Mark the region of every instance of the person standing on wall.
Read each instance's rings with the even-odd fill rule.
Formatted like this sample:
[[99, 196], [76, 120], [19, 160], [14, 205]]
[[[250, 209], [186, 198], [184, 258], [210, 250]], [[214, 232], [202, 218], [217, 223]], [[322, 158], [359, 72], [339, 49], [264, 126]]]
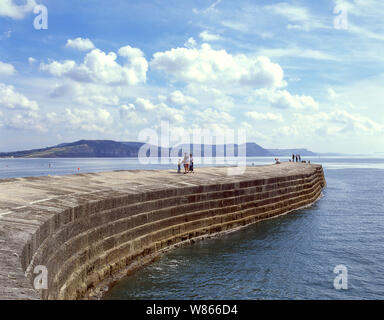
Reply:
[[193, 156], [191, 152], [190, 157], [190, 162], [189, 171], [192, 172], [193, 172], [194, 167], [193, 166]]
[[184, 174], [186, 174], [189, 170], [189, 157], [187, 153], [188, 152], [185, 152], [183, 161], [184, 169]]

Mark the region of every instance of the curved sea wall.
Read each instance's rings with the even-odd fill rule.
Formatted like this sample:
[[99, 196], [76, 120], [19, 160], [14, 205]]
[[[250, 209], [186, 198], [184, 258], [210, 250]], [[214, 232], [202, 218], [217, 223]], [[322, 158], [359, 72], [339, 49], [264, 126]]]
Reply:
[[228, 175], [228, 168], [200, 168], [193, 174], [178, 174], [171, 170], [147, 171], [119, 171], [47, 177], [35, 177], [0, 180], [0, 299], [78, 299], [99, 297], [107, 285], [156, 258], [160, 253], [175, 246], [220, 233], [229, 231], [310, 205], [320, 197], [325, 181], [321, 165], [298, 163], [284, 163], [277, 165], [248, 167], [242, 175]]

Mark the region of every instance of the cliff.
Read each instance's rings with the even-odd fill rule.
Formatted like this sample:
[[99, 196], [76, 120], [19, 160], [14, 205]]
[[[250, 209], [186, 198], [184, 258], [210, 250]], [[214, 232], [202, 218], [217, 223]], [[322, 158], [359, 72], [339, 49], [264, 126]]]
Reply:
[[[80, 140], [72, 143], [65, 143], [50, 147], [38, 149], [9, 152], [0, 153], [0, 157], [17, 157], [30, 158], [86, 158], [91, 157], [95, 158], [100, 157], [106, 158], [111, 157], [137, 157], [140, 147], [145, 143], [137, 142], [120, 142], [109, 140]], [[316, 155], [316, 154], [305, 149], [266, 149], [255, 143], [246, 143], [246, 156], [290, 156], [294, 153], [298, 153], [302, 155]], [[216, 157], [216, 154], [226, 154], [225, 146], [221, 145], [215, 145], [209, 146], [205, 146], [212, 148], [212, 156]], [[182, 145], [193, 152], [195, 145]], [[169, 153], [169, 149], [158, 147], [159, 156], [164, 149]], [[235, 156], [237, 156], [237, 145], [235, 145]], [[204, 151], [204, 144], [200, 147]], [[179, 156], [182, 156], [181, 152], [179, 152]], [[201, 154], [204, 156], [204, 152]]]

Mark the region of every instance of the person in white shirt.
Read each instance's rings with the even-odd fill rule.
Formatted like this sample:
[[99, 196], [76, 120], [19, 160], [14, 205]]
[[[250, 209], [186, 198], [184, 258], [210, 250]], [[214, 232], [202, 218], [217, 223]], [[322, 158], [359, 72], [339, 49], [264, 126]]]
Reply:
[[189, 157], [187, 153], [188, 152], [185, 152], [183, 161], [184, 169], [185, 170], [184, 173], [185, 175], [189, 170]]

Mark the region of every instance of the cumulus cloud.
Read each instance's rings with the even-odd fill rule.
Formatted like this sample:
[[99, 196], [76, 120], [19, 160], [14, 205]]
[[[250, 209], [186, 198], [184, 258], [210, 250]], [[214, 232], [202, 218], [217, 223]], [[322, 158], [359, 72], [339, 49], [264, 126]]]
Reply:
[[11, 75], [15, 74], [16, 71], [13, 65], [6, 63], [0, 61], [0, 76], [4, 75], [7, 76], [11, 76]]
[[157, 108], [157, 106], [155, 105], [150, 101], [146, 99], [142, 98], [137, 98], [135, 102], [137, 106], [145, 111], [151, 111]]
[[16, 91], [14, 87], [6, 84], [0, 83], [0, 108], [6, 109], [5, 113], [0, 110], [0, 126], [12, 129], [25, 129], [43, 132], [47, 130], [45, 124], [41, 119], [39, 112], [38, 114], [39, 108], [37, 102], [30, 100], [22, 94]]
[[191, 48], [195, 47], [197, 43], [196, 42], [193, 37], [190, 37], [184, 45], [186, 48]]
[[82, 51], [87, 51], [91, 50], [95, 48], [95, 46], [91, 40], [87, 38], [84, 39], [79, 37], [75, 39], [68, 39], [66, 45], [66, 47], [71, 48]]
[[41, 70], [48, 72], [57, 77], [64, 77], [69, 78], [75, 81], [82, 82], [95, 83], [111, 85], [134, 85], [146, 81], [146, 74], [148, 67], [147, 61], [144, 57], [142, 52], [138, 49], [127, 46], [119, 49], [119, 55], [126, 59], [126, 63], [122, 66], [116, 61], [117, 57], [116, 53], [112, 52], [106, 53], [98, 49], [95, 49], [87, 53], [82, 64], [77, 64], [75, 61], [69, 60], [62, 62], [54, 61], [47, 64], [42, 63], [40, 66]]
[[156, 104], [152, 103], [150, 100], [142, 98], [137, 98], [134, 105], [138, 107], [136, 108], [141, 111], [147, 112], [151, 111], [150, 115], [157, 115], [158, 119], [165, 120], [172, 122], [180, 123], [184, 122], [184, 111], [182, 110], [170, 107], [163, 102]]
[[141, 82], [146, 82], [146, 74], [148, 70], [148, 63], [144, 56], [144, 53], [140, 49], [132, 47], [128, 45], [119, 49], [118, 54], [123, 57], [125, 57], [128, 61], [127, 67], [131, 70], [132, 75], [129, 76], [132, 81]]
[[304, 128], [308, 132], [314, 131], [320, 133], [329, 135], [342, 134], [359, 134], [357, 135], [365, 134], [376, 135], [384, 132], [384, 125], [374, 121], [368, 117], [357, 114], [352, 114], [345, 110], [337, 110], [330, 112], [321, 112], [311, 115], [295, 114], [296, 123], [300, 123], [300, 127]]
[[[234, 107], [235, 103], [235, 99], [227, 93], [229, 90], [220, 90], [211, 86], [202, 84], [190, 84], [184, 89], [188, 94], [194, 97], [198, 97], [199, 105], [200, 106], [204, 107], [208, 105], [220, 110], [228, 110]], [[248, 94], [248, 92], [242, 88], [239, 93], [239, 95], [244, 94]]]
[[261, 113], [254, 111], [249, 111], [251, 112], [246, 112], [245, 115], [250, 118], [256, 120], [268, 120], [282, 122], [283, 120], [283, 118], [281, 114], [265, 113]]
[[189, 96], [184, 95], [181, 91], [177, 90], [170, 94], [167, 100], [170, 103], [176, 105], [181, 105], [179, 106], [191, 104], [196, 104], [198, 103], [197, 99], [194, 98]]
[[19, 1], [9, 0], [1, 0], [0, 3], [0, 16], [3, 16], [8, 17], [14, 19], [22, 19], [26, 16], [25, 15], [33, 11], [34, 7], [37, 5], [35, 1], [36, 0], [27, 0], [25, 1], [26, 3], [22, 5], [18, 5], [17, 2]]
[[232, 55], [223, 50], [213, 50], [209, 44], [203, 43], [200, 48], [174, 48], [168, 51], [155, 53], [150, 64], [152, 68], [162, 71], [172, 76], [176, 79], [188, 82], [203, 83], [209, 83], [252, 86], [256, 88], [269, 87], [273, 88], [277, 87], [281, 87], [285, 85], [283, 70], [278, 64], [272, 62], [266, 57], [248, 57], [242, 54], [236, 55]]
[[261, 89], [256, 91], [256, 95], [268, 101], [272, 107], [283, 109], [304, 109], [302, 110], [308, 109], [317, 110], [319, 107], [318, 103], [311, 96], [299, 95], [293, 95], [286, 90], [273, 90]]
[[114, 92], [113, 88], [95, 84], [70, 82], [72, 83], [65, 83], [61, 85], [57, 85], [50, 94], [50, 97], [55, 98], [69, 97], [72, 101], [81, 104], [89, 106], [115, 106], [119, 104], [119, 96]]
[[14, 88], [13, 86], [0, 83], [0, 107], [1, 107], [9, 109], [21, 109], [38, 110], [39, 108], [37, 102], [30, 100], [22, 94], [17, 92]]
[[45, 124], [42, 120], [38, 113], [28, 110], [23, 110], [22, 112], [14, 113], [7, 113], [6, 117], [2, 119], [2, 125], [8, 128], [15, 129], [23, 130], [27, 129], [42, 132], [46, 132], [47, 130]]
[[197, 110], [194, 113], [199, 120], [201, 122], [205, 124], [209, 123], [210, 124], [220, 124], [229, 123], [234, 121], [234, 119], [228, 112], [216, 110], [212, 108], [207, 108], [203, 111]]
[[[75, 129], [79, 129], [87, 131], [105, 132], [107, 127], [111, 126], [113, 122], [113, 118], [111, 114], [106, 110], [101, 108], [91, 109], [83, 109], [73, 108], [75, 109], [66, 108], [63, 116], [58, 120], [65, 122], [65, 124]], [[58, 119], [54, 116], [52, 116], [54, 122], [54, 118]]]
[[128, 122], [132, 124], [139, 125], [147, 124], [148, 120], [144, 117], [137, 114], [135, 106], [133, 104], [130, 104], [126, 105], [122, 105], [119, 107], [119, 111], [120, 119]]
[[121, 105], [119, 108], [119, 110], [121, 118], [123, 118], [127, 113], [136, 109], [134, 105], [133, 104], [130, 104], [126, 105]]

